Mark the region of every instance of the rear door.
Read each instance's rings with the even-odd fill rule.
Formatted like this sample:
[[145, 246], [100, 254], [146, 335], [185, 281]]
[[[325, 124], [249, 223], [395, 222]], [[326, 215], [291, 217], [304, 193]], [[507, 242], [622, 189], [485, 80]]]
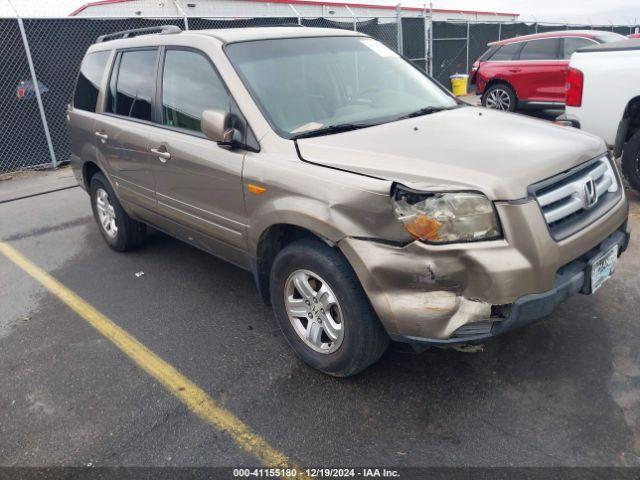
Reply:
[[97, 151], [110, 176], [119, 199], [130, 212], [134, 211], [143, 218], [156, 208], [155, 183], [151, 168], [155, 158], [148, 150], [147, 141], [152, 124], [152, 108], [156, 82], [155, 78], [158, 60], [158, 48], [145, 48], [119, 51], [113, 67], [103, 114], [99, 116], [94, 125], [94, 134], [96, 138]]
[[527, 41], [520, 52], [517, 68], [517, 79], [515, 85], [520, 100], [535, 103], [553, 103], [558, 102], [563, 103], [565, 92], [564, 87], [566, 67], [566, 63], [560, 59], [561, 38], [542, 38]]

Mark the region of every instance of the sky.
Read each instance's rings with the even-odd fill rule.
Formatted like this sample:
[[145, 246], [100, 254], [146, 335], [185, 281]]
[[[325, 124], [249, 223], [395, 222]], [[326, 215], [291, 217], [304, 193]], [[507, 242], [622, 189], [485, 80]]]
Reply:
[[[640, 20], [640, 0], [459, 0], [433, 0], [434, 8], [477, 10], [512, 12], [521, 14], [523, 20], [532, 21], [535, 17], [539, 20], [556, 21], [572, 23], [595, 23], [606, 24], [610, 22], [618, 24], [637, 24]], [[76, 8], [90, 0], [0, 0], [0, 13], [9, 11], [8, 1], [12, 1], [18, 10], [24, 15], [30, 14], [40, 16], [50, 15], [65, 16]], [[399, 0], [345, 0], [351, 3], [371, 3], [391, 5], [397, 4]], [[422, 6], [429, 0], [402, 0], [402, 5], [413, 6]]]

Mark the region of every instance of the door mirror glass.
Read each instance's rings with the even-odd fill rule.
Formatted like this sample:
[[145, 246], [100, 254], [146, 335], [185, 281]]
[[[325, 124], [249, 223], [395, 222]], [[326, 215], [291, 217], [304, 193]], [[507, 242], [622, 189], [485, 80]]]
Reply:
[[231, 144], [234, 136], [234, 130], [231, 125], [231, 116], [229, 112], [219, 109], [209, 109], [202, 112], [201, 125], [202, 132], [210, 139], [218, 143], [225, 144]]

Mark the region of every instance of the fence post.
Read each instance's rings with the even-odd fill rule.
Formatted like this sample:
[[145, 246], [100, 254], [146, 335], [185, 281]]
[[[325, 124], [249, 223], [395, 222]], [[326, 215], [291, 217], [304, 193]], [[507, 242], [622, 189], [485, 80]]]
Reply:
[[174, 3], [179, 13], [183, 16], [183, 20], [186, 32], [187, 31], [189, 30], [188, 17], [186, 13], [182, 8], [179, 2], [179, 0], [173, 0]]
[[433, 50], [434, 46], [433, 39], [433, 26], [434, 28], [433, 19], [433, 4], [431, 1], [429, 8], [429, 37], [428, 41], [429, 47], [429, 74], [433, 77], [433, 57], [434, 59]]
[[22, 19], [17, 13], [16, 10], [17, 19], [24, 47], [32, 81], [35, 94], [44, 131], [52, 163], [53, 168], [57, 168], [57, 161], [54, 150], [43, 104], [40, 92], [40, 87], [37, 78], [33, 62], [27, 37], [24, 27]]
[[429, 41], [429, 29], [427, 15], [426, 4], [423, 10], [423, 18], [424, 26], [423, 24], [424, 32], [425, 66], [425, 71], [430, 74], [429, 66], [429, 62], [431, 54], [430, 50]]
[[402, 21], [402, 8], [399, 2], [396, 7], [397, 19], [397, 51], [403, 56], [403, 44]]
[[470, 69], [469, 60], [470, 62], [470, 22], [471, 21], [467, 20], [466, 37], [466, 72], [464, 73], [468, 73]]
[[297, 17], [298, 25], [302, 25], [302, 19], [299, 12], [298, 11], [292, 4], [289, 4], [289, 6], [294, 13], [295, 16]]
[[356, 31], [357, 33], [357, 19], [353, 12], [349, 6], [345, 4], [345, 7], [353, 19], [353, 31]]

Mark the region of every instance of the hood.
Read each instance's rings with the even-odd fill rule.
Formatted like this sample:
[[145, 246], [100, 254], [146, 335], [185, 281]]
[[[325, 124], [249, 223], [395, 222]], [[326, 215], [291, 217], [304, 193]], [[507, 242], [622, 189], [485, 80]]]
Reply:
[[300, 156], [305, 161], [401, 183], [412, 188], [432, 191], [451, 190], [479, 190], [493, 200], [513, 200], [527, 197], [527, 186], [578, 165], [604, 152], [607, 148], [601, 139], [573, 128], [515, 114], [471, 107], [466, 107], [337, 134], [297, 140]]

